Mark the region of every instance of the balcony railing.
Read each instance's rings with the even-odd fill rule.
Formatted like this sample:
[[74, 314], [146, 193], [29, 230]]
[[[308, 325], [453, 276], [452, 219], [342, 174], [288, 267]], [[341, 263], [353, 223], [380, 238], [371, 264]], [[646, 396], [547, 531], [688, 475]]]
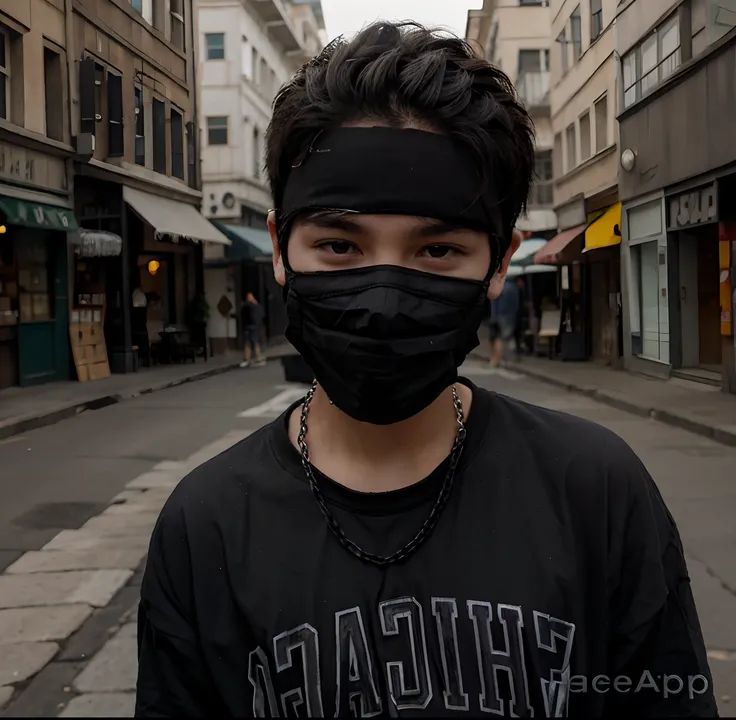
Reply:
[[517, 80], [516, 88], [520, 99], [524, 104], [528, 110], [549, 107], [550, 101], [550, 84], [549, 71], [534, 71], [521, 73]]

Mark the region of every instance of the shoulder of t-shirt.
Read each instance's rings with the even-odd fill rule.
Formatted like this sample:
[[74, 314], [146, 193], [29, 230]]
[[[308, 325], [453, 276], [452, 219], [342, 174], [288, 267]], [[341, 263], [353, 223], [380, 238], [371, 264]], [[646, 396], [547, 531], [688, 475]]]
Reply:
[[621, 499], [631, 494], [648, 494], [651, 479], [638, 456], [625, 440], [612, 431], [592, 421], [559, 411], [541, 407], [510, 397], [480, 389], [487, 399], [480, 404], [488, 414], [486, 437], [486, 444], [498, 433], [503, 439], [503, 445], [511, 451], [528, 455], [543, 474], [565, 484], [567, 489], [584, 493], [606, 491]]
[[227, 508], [238, 507], [244, 508], [250, 485], [255, 477], [260, 477], [260, 473], [254, 472], [254, 468], [268, 470], [274, 463], [270, 437], [273, 430], [273, 423], [269, 423], [196, 468], [183, 478], [170, 495], [161, 513], [161, 519], [180, 526], [182, 521], [186, 524], [206, 522], [227, 516]]

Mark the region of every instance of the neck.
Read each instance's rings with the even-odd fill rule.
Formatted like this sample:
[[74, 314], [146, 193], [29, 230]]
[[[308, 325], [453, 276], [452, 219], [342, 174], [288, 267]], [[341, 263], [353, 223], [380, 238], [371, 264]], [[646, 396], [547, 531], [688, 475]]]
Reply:
[[[421, 480], [432, 472], [450, 453], [457, 433], [457, 421], [451, 387], [447, 388], [433, 403], [416, 415], [399, 423], [383, 426], [356, 421], [331, 404], [323, 389], [318, 385], [309, 410], [307, 443], [311, 461], [321, 472], [349, 488], [366, 492], [381, 492], [405, 487]], [[472, 397], [470, 389], [458, 383], [456, 387], [467, 419]], [[291, 430], [292, 442], [298, 432], [300, 410], [292, 415]]]

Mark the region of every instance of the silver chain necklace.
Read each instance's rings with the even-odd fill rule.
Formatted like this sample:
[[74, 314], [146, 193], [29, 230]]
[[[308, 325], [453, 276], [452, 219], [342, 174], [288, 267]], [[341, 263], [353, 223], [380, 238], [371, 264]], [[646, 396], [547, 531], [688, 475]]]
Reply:
[[346, 549], [361, 560], [376, 565], [383, 566], [403, 560], [412, 553], [424, 542], [436, 525], [449, 497], [458, 463], [463, 449], [466, 436], [463, 407], [455, 385], [452, 386], [452, 395], [456, 418], [457, 428], [447, 470], [438, 496], [426, 520], [418, 532], [403, 548], [388, 556], [382, 556], [367, 552], [347, 537], [327, 505], [314, 474], [306, 441], [308, 430], [308, 417], [310, 408], [317, 386], [316, 379], [307, 393], [301, 410], [300, 425], [297, 441], [303, 468], [307, 477], [313, 494], [330, 530]]

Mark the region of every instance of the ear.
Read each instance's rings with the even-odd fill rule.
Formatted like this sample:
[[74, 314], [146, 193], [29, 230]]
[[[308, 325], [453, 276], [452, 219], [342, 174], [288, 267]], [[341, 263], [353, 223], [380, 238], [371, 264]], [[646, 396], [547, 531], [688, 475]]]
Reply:
[[286, 282], [286, 278], [281, 249], [278, 239], [276, 224], [276, 214], [274, 210], [270, 210], [267, 219], [267, 226], [271, 237], [273, 250], [272, 259], [274, 271], [274, 276], [276, 281], [280, 286], [284, 286]]
[[503, 258], [499, 269], [491, 280], [488, 291], [488, 299], [493, 300], [499, 297], [503, 289], [509, 264], [513, 256], [520, 246], [522, 239], [522, 235], [518, 230], [514, 229], [512, 235], [512, 239], [509, 247]]

